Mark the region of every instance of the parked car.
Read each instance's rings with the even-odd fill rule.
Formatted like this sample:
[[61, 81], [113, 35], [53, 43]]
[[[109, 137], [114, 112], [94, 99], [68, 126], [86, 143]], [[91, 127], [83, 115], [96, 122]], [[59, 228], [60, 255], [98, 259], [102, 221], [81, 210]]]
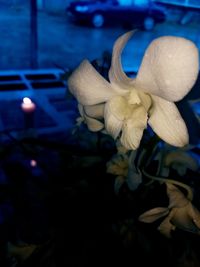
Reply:
[[116, 0], [109, 0], [105, 1], [101, 0], [94, 1], [90, 0], [84, 1], [74, 1], [70, 3], [66, 10], [69, 16], [73, 18], [76, 22], [89, 24], [96, 28], [100, 28], [106, 25], [111, 24], [120, 24], [124, 26], [127, 25], [134, 27], [142, 26], [146, 30], [152, 30], [156, 23], [161, 23], [166, 20], [166, 16], [165, 9], [155, 4], [156, 3], [149, 2], [146, 4], [138, 4], [138, 1], [132, 1], [132, 4], [126, 5], [121, 4]]

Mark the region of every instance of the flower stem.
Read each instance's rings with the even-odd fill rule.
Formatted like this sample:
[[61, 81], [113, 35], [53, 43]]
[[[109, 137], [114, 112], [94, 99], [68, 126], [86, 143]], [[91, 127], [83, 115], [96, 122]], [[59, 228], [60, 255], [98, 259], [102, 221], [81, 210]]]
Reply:
[[175, 185], [177, 185], [183, 188], [187, 191], [187, 199], [190, 201], [192, 201], [193, 197], [193, 192], [191, 187], [181, 182], [175, 180], [162, 177], [156, 177], [147, 173], [143, 168], [142, 172], [145, 176], [153, 180], [158, 181], [171, 183]]

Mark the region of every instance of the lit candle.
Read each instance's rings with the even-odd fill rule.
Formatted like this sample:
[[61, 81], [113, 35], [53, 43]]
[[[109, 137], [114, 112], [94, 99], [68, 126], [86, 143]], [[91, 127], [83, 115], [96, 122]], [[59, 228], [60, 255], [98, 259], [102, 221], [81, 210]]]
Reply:
[[37, 165], [37, 161], [33, 159], [30, 161], [31, 168], [32, 167], [36, 167]]
[[34, 112], [36, 108], [36, 106], [32, 101], [30, 98], [26, 97], [24, 97], [22, 102], [21, 107], [24, 112], [24, 121], [25, 127], [26, 129], [33, 128], [34, 128]]
[[21, 105], [22, 110], [27, 113], [33, 112], [35, 110], [36, 106], [32, 101], [30, 98], [26, 97], [25, 98], [24, 96], [23, 101]]

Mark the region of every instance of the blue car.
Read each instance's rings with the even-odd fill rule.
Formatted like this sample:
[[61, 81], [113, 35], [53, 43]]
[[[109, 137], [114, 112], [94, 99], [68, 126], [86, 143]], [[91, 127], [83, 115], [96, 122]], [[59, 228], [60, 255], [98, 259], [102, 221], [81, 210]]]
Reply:
[[163, 23], [166, 19], [166, 14], [165, 9], [151, 2], [143, 0], [143, 4], [137, 0], [133, 0], [128, 5], [128, 2], [123, 3], [116, 0], [100, 0], [94, 1], [91, 0], [87, 1], [74, 1], [70, 3], [66, 10], [69, 16], [75, 21], [81, 24], [85, 24], [90, 25], [96, 28], [100, 28], [106, 25], [120, 24], [123, 26], [137, 27], [141, 27], [146, 30], [152, 30], [156, 23]]

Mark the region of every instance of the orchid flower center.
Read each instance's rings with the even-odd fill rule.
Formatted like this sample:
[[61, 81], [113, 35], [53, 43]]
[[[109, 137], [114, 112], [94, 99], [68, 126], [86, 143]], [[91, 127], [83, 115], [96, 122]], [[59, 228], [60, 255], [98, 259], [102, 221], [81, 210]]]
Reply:
[[131, 105], [137, 105], [141, 104], [141, 99], [136, 89], [133, 89], [133, 91], [132, 89], [128, 95], [128, 103]]
[[134, 88], [135, 89], [130, 90], [126, 97], [125, 96], [128, 105], [127, 106], [127, 110], [128, 108], [129, 112], [127, 112], [128, 117], [135, 111], [139, 108], [139, 109], [143, 108], [146, 113], [147, 117], [149, 114], [149, 112], [152, 105], [152, 100], [150, 95], [141, 91], [138, 90]]

